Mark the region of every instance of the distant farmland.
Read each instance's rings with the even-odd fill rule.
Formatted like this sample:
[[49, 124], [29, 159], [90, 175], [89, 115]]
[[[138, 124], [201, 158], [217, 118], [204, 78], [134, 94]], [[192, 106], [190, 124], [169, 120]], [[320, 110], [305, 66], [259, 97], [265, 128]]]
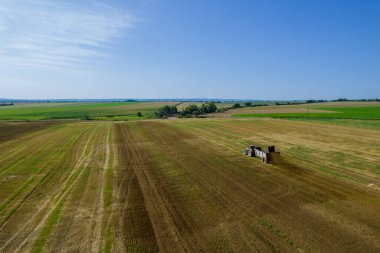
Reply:
[[373, 119], [380, 120], [380, 106], [378, 107], [349, 107], [339, 108], [341, 107], [333, 108], [320, 108], [317, 110], [322, 111], [324, 110], [328, 112], [315, 112], [316, 109], [311, 108], [310, 111], [305, 109], [303, 113], [281, 113], [283, 112], [275, 113], [270, 113], [248, 114], [233, 114], [232, 117], [245, 117], [243, 118], [252, 117], [261, 117], [284, 118], [299, 118], [322, 119]]
[[[192, 104], [201, 105], [201, 102], [113, 102], [95, 103], [77, 102], [75, 103], [33, 103], [17, 104], [13, 106], [0, 107], [0, 120], [14, 120], [19, 121], [25, 120], [29, 121], [48, 120], [61, 120], [65, 119], [88, 120], [117, 121], [130, 120], [150, 119], [154, 118], [154, 111], [165, 105], [176, 105], [179, 111]], [[228, 108], [232, 106], [232, 103], [216, 103], [218, 108]], [[137, 116], [138, 111], [142, 113], [142, 117]]]
[[380, 102], [331, 102], [329, 103], [324, 103], [310, 104], [270, 106], [249, 108], [245, 108], [230, 110], [223, 114], [224, 117], [243, 118], [271, 118], [297, 120], [302, 120], [313, 121], [330, 124], [342, 125], [366, 128], [375, 129], [380, 129]]
[[[55, 252], [65, 250], [73, 252], [242, 252], [380, 252], [380, 247], [380, 177], [380, 132], [376, 130], [301, 121], [292, 121], [277, 119], [228, 119], [224, 118], [126, 122], [46, 122], [0, 123], [0, 252]], [[242, 149], [249, 144], [276, 145], [283, 158], [276, 164], [265, 164], [256, 159], [243, 156]]]
[[325, 119], [373, 119], [380, 120], [380, 102], [375, 102], [371, 103], [365, 102], [361, 103], [355, 102], [351, 103], [348, 102], [344, 103], [331, 103], [311, 104], [289, 105], [271, 106], [251, 108], [245, 108], [234, 110], [227, 112], [233, 117], [244, 118], [261, 117], [284, 118], [294, 118]]
[[[19, 104], [14, 105], [14, 106], [0, 107], [0, 120], [45, 120], [68, 119], [102, 120], [129, 120], [153, 118], [153, 112], [163, 105], [175, 105], [179, 103], [175, 102], [109, 102], [107, 103], [41, 103]], [[140, 118], [136, 116], [137, 112], [142, 112], [142, 117]]]

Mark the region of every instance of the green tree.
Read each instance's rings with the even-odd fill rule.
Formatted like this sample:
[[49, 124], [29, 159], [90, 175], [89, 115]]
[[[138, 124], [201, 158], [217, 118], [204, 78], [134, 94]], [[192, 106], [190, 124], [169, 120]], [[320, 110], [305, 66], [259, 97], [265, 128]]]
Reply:
[[207, 105], [206, 104], [202, 104], [201, 109], [200, 107], [200, 111], [203, 115], [204, 114], [209, 112], [209, 109]]
[[141, 112], [137, 112], [136, 115], [138, 117], [142, 117], [143, 116]]
[[158, 118], [165, 118], [171, 115], [179, 113], [176, 106], [172, 106], [166, 105], [162, 107], [154, 112], [155, 117]]
[[177, 107], [173, 105], [174, 106], [170, 106], [170, 113], [173, 114], [177, 114], [178, 112], [178, 111]]
[[166, 114], [170, 114], [171, 109], [169, 105], [166, 105], [162, 107], [163, 112]]
[[216, 112], [217, 108], [216, 104], [214, 103], [216, 102], [211, 101], [207, 104], [208, 112], [209, 113], [211, 113]]
[[194, 110], [192, 113], [192, 115], [196, 117], [196, 118], [202, 113], [198, 110]]

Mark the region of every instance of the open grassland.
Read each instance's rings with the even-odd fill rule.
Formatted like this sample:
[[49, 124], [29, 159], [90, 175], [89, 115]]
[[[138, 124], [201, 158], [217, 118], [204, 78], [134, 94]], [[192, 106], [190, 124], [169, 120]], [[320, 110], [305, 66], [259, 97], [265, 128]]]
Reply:
[[[380, 252], [380, 220], [380, 131], [360, 128], [306, 122], [259, 118], [255, 119], [200, 119], [132, 122], [127, 123], [99, 122], [50, 123], [46, 122], [18, 123], [0, 123], [0, 252], [157, 252], [306, 252]], [[258, 159], [242, 156], [242, 148], [251, 143], [262, 145], [275, 145], [281, 153], [281, 158], [273, 165], [262, 164]]]
[[[108, 102], [106, 103], [45, 103], [23, 104], [18, 104], [14, 106], [0, 107], [0, 120], [43, 120], [66, 119], [107, 120], [130, 120], [152, 118], [155, 110], [167, 104], [172, 105], [178, 104], [173, 102]], [[136, 112], [141, 112], [143, 116], [141, 117], [136, 116]]]

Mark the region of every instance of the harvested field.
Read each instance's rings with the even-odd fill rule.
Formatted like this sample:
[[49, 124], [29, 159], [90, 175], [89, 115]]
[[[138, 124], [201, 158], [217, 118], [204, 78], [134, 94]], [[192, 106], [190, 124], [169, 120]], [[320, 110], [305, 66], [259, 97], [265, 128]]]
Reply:
[[[0, 137], [0, 252], [59, 252], [63, 251], [78, 252], [306, 252], [380, 252], [380, 177], [380, 132], [376, 130], [302, 122], [268, 119], [189, 119], [191, 120], [147, 121], [123, 123], [100, 122], [92, 123], [0, 123], [0, 129], [10, 132], [11, 138]], [[242, 148], [251, 143], [261, 145], [275, 144], [282, 156], [272, 165], [263, 164], [257, 159], [246, 157], [241, 154]]]

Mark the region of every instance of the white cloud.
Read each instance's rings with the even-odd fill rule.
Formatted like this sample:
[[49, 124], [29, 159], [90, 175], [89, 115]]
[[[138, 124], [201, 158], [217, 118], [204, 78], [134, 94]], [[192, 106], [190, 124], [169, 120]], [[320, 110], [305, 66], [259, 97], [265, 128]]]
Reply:
[[70, 1], [48, 0], [44, 1], [32, 0], [1, 0], [0, 5], [0, 66], [15, 66], [61, 68], [73, 68], [84, 67], [99, 60], [106, 54], [111, 41], [122, 36], [126, 29], [133, 28], [137, 18], [124, 10], [120, 10], [104, 2], [98, 1]]

